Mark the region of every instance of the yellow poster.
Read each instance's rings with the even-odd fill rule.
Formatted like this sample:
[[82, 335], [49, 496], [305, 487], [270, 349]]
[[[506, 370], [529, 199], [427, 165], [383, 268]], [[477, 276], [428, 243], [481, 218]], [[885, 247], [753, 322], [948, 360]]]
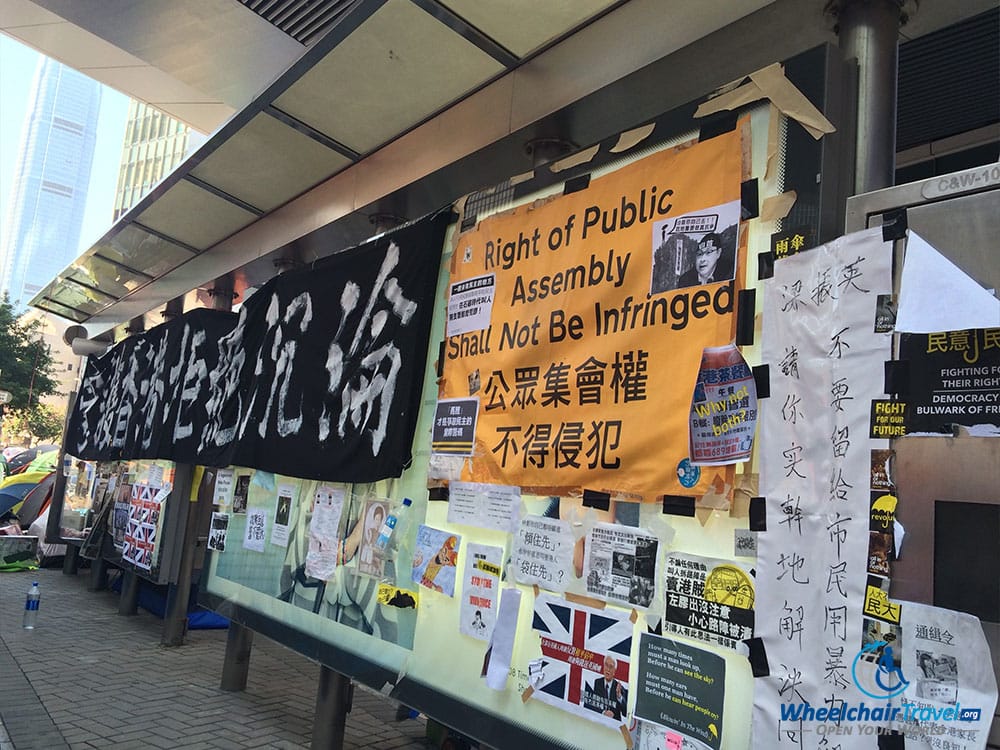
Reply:
[[562, 494], [583, 489], [620, 493], [651, 501], [664, 494], [702, 495], [720, 472], [725, 479], [732, 468], [692, 467], [688, 460], [688, 416], [703, 349], [732, 342], [739, 268], [745, 261], [745, 239], [740, 231], [741, 140], [739, 127], [734, 133], [660, 152], [593, 181], [584, 190], [538, 202], [485, 220], [458, 238], [451, 269], [444, 364], [439, 407], [432, 440], [434, 452], [465, 455], [462, 480], [508, 484], [541, 494]]

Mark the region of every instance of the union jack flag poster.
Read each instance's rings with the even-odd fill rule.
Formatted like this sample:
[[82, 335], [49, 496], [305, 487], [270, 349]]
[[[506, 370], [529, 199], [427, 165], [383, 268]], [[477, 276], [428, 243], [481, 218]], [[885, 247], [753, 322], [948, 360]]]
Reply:
[[626, 723], [630, 673], [630, 659], [634, 626], [627, 613], [611, 609], [597, 610], [544, 594], [536, 597], [532, 628], [539, 633], [541, 640], [541, 670], [533, 680], [533, 698], [612, 728], [617, 728]]

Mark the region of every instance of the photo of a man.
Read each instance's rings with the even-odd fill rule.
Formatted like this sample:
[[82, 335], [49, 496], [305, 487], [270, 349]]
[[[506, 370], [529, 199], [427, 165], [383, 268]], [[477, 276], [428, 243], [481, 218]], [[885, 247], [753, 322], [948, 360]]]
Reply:
[[739, 243], [740, 202], [733, 201], [654, 223], [652, 237], [653, 252], [649, 293], [656, 294], [692, 287], [729, 281], [735, 277], [737, 248]]
[[592, 688], [587, 689], [584, 699], [584, 707], [601, 713], [606, 716], [615, 720], [622, 720], [627, 714], [628, 689], [626, 685], [616, 677], [618, 662], [612, 655], [605, 655], [603, 662], [603, 671], [602, 676], [594, 681]]
[[731, 263], [720, 263], [724, 255], [722, 238], [719, 234], [712, 232], [703, 236], [698, 243], [694, 265], [681, 275], [678, 280], [677, 288], [681, 288], [712, 283], [731, 279], [733, 275]]

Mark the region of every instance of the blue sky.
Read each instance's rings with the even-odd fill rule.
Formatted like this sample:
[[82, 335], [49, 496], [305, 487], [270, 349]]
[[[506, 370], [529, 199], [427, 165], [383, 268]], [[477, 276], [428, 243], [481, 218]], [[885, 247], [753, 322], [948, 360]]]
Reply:
[[[19, 145], [35, 70], [41, 58], [40, 54], [0, 33], [0, 232], [4, 231], [11, 195]], [[78, 255], [88, 248], [111, 227], [115, 191], [130, 98], [108, 87], [103, 87], [96, 148], [80, 241]]]

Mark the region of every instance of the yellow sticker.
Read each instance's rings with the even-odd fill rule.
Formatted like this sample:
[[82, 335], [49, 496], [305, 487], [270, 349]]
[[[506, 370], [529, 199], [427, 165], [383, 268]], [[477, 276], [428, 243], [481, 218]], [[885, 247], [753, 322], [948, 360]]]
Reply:
[[899, 625], [900, 617], [900, 605], [889, 601], [888, 593], [875, 586], [867, 585], [864, 608], [864, 614], [886, 621]]
[[377, 592], [377, 600], [381, 605], [394, 606], [402, 608], [417, 608], [418, 596], [416, 592], [405, 590], [393, 585], [385, 583], [380, 583]]
[[714, 568], [706, 577], [703, 598], [708, 601], [744, 609], [752, 609], [754, 605], [755, 593], [753, 582], [748, 574], [738, 567], [729, 565], [721, 565]]

